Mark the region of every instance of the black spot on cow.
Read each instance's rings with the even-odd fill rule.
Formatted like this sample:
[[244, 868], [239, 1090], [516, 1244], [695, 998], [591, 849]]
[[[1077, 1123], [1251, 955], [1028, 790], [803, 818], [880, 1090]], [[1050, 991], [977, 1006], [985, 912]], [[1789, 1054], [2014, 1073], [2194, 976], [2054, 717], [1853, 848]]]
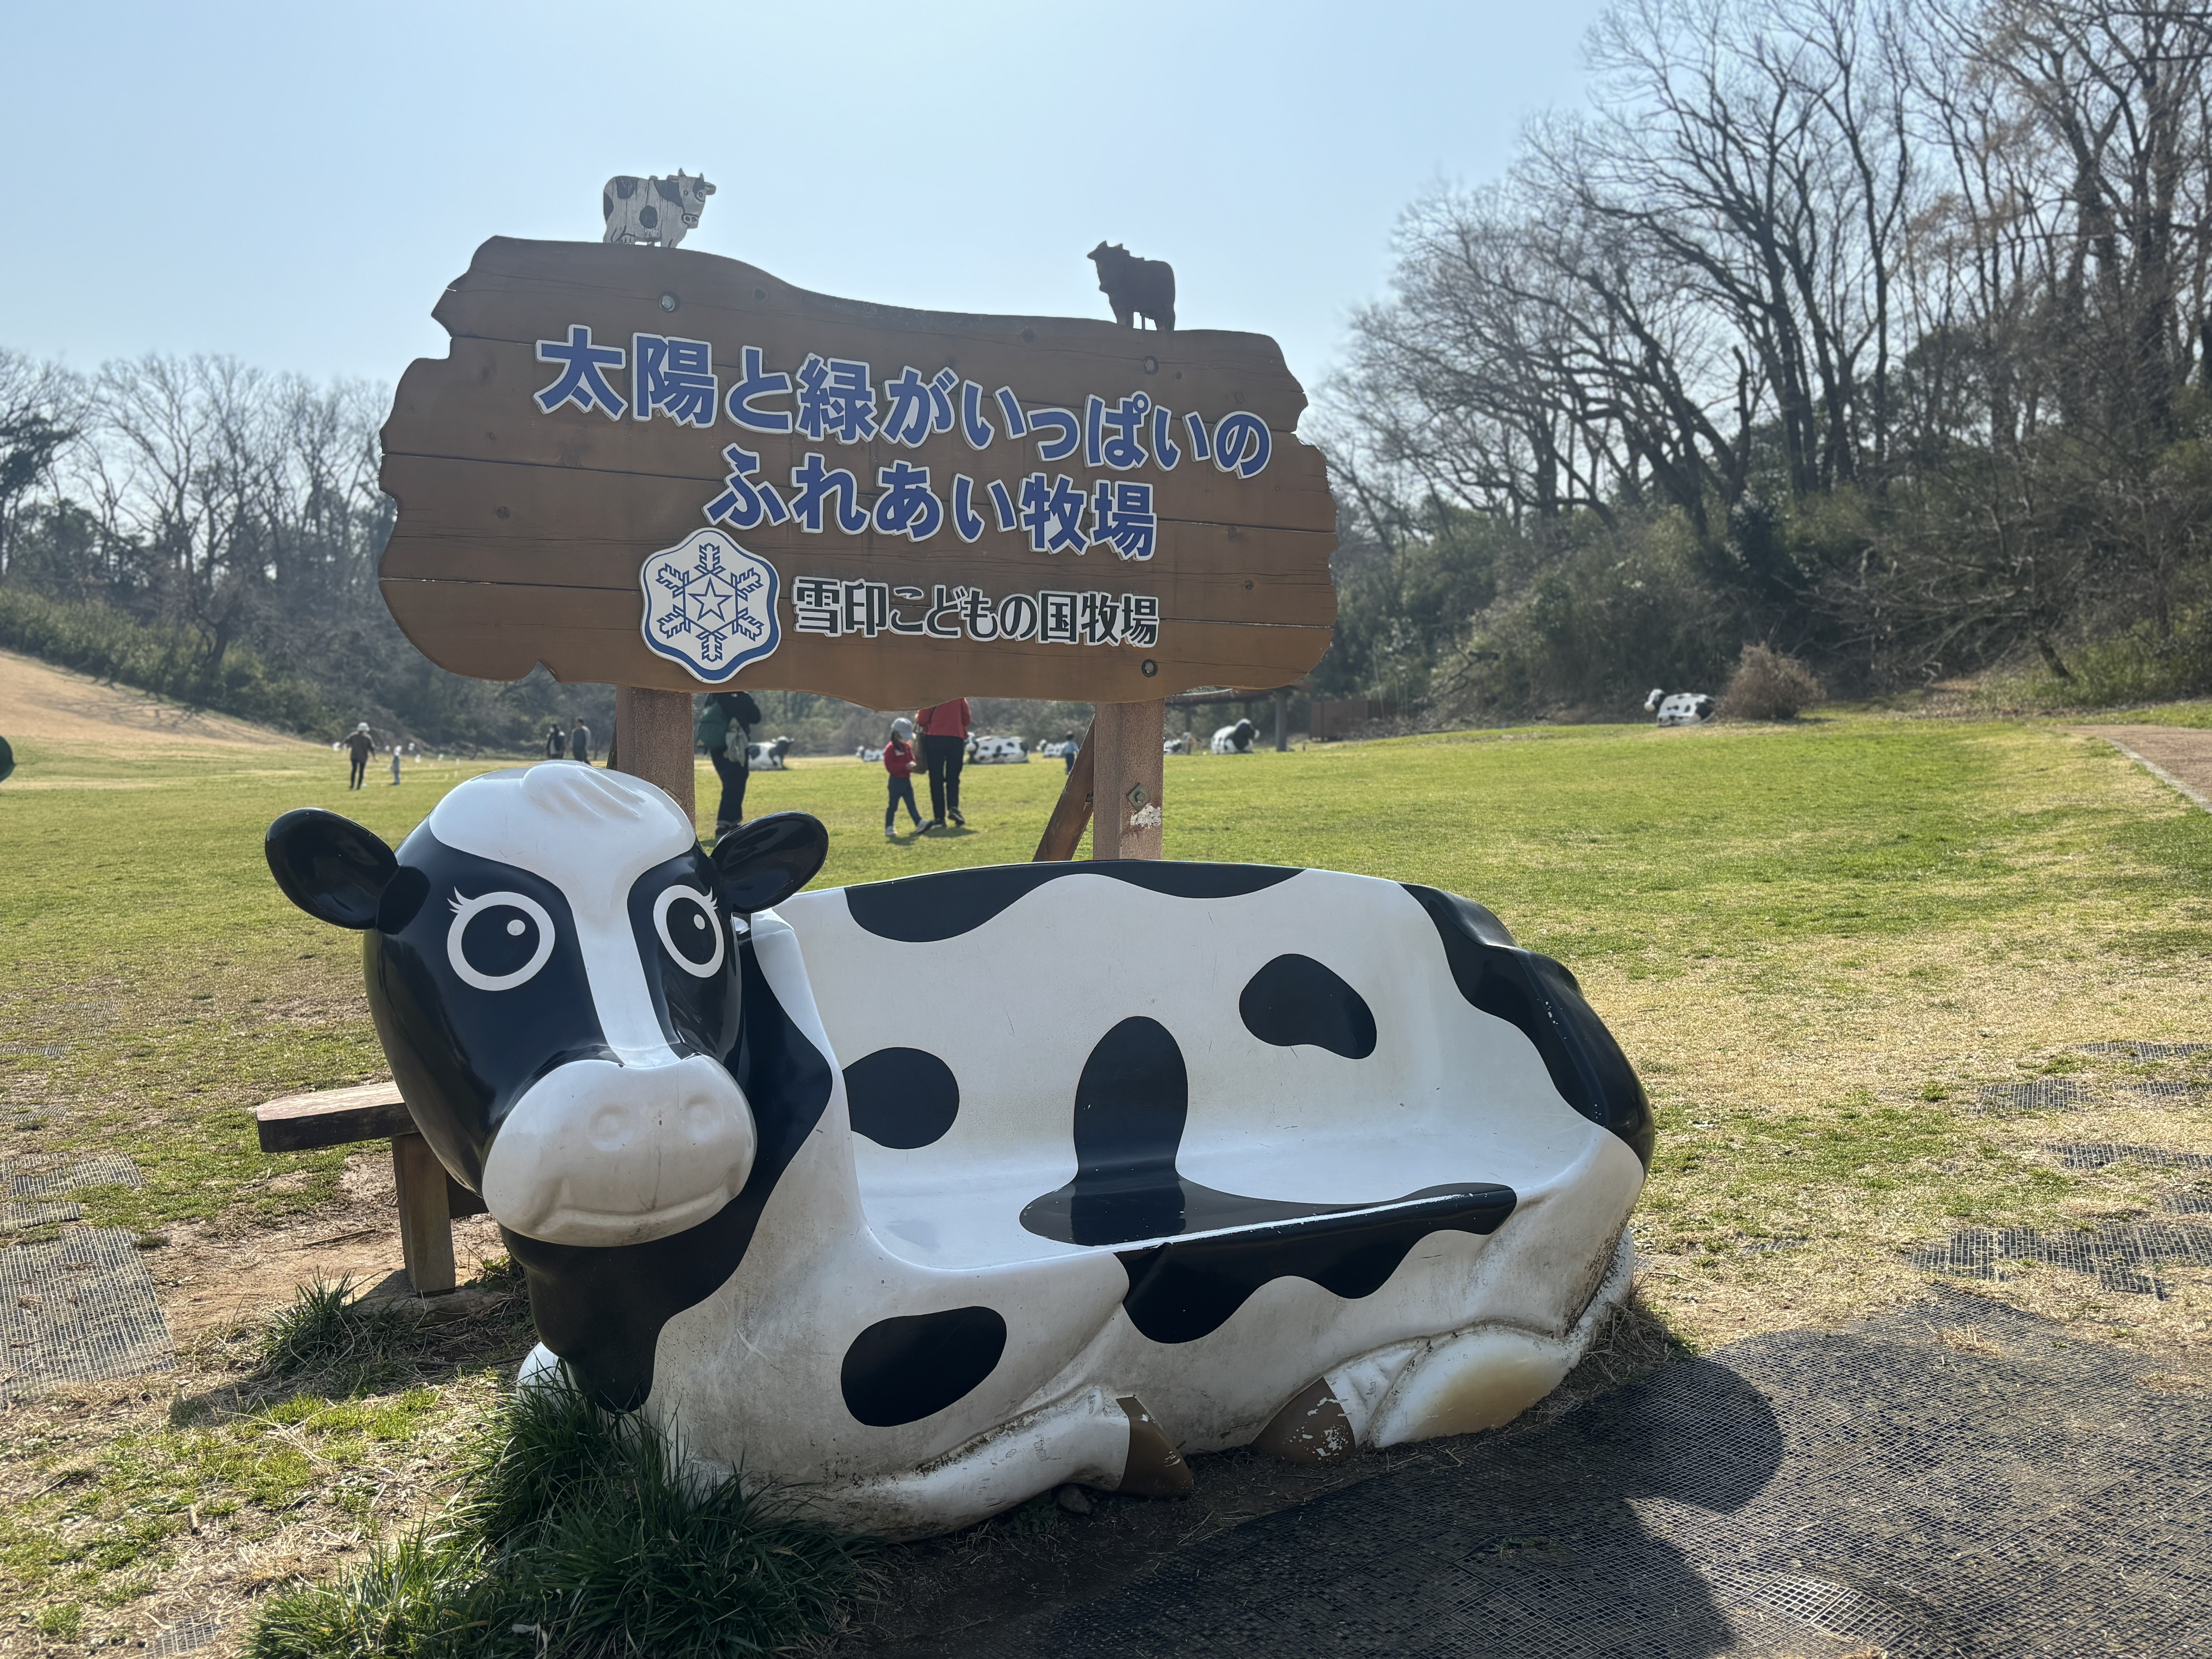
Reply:
[[1407, 884], [1406, 890], [1422, 906], [1437, 931], [1455, 987], [1468, 1005], [1517, 1026], [1535, 1047], [1561, 1097], [1577, 1111], [1624, 1139], [1649, 1170], [1656, 1127], [1648, 1097], [1626, 1054], [1583, 997], [1572, 973], [1549, 957], [1518, 949], [1492, 915], [1468, 901], [1424, 886]]
[[652, 181], [655, 193], [663, 200], [672, 203], [679, 203], [681, 199], [680, 187], [676, 182], [667, 179], [656, 177]]
[[1375, 1051], [1377, 1029], [1371, 1008], [1352, 986], [1320, 962], [1301, 954], [1285, 954], [1265, 964], [1246, 985], [1239, 999], [1239, 1012], [1246, 1029], [1261, 1042], [1278, 1047], [1316, 1046], [1351, 1060], [1365, 1059]]
[[933, 1313], [884, 1320], [863, 1330], [849, 1346], [841, 1369], [841, 1389], [847, 1407], [856, 1420], [871, 1426], [890, 1427], [920, 1420], [958, 1401], [988, 1377], [1003, 1355], [1008, 1331], [1004, 1318], [991, 1308], [971, 1306]]
[[651, 230], [657, 228], [659, 219], [659, 211], [653, 206], [648, 204], [639, 209], [637, 215], [637, 222], [643, 229]]
[[1139, 1329], [1158, 1341], [1190, 1341], [1218, 1328], [1261, 1285], [1285, 1275], [1304, 1277], [1347, 1297], [1371, 1294], [1422, 1237], [1443, 1228], [1487, 1234], [1510, 1213], [1517, 1200], [1511, 1188], [1487, 1182], [1431, 1187], [1381, 1205], [1324, 1205], [1254, 1198], [1213, 1189], [1179, 1176], [1175, 1164], [1188, 1115], [1188, 1073], [1171, 1032], [1151, 1018], [1138, 1017], [1120, 1022], [1093, 1049], [1078, 1083], [1073, 1133], [1079, 1170], [1074, 1182], [1024, 1206], [1024, 1227], [1043, 1237], [1092, 1246], [1243, 1228], [1230, 1236], [1184, 1240], [1120, 1255], [1132, 1282], [1126, 1305]]
[[1106, 878], [1176, 897], [1206, 899], [1240, 896], [1273, 887], [1302, 872], [1295, 867], [1154, 860], [1128, 860], [1079, 864], [1040, 864], [984, 866], [850, 887], [846, 890], [848, 911], [858, 926], [878, 937], [904, 943], [933, 943], [957, 937], [985, 924], [1030, 892], [1054, 880]]
[[959, 1101], [958, 1080], [941, 1057], [927, 1050], [895, 1047], [878, 1050], [846, 1066], [844, 1073], [852, 1127], [885, 1148], [908, 1150], [926, 1146], [944, 1137], [956, 1120]]
[[613, 201], [611, 196], [603, 191], [603, 218], [611, 217], [613, 211]]
[[1146, 1249], [1117, 1253], [1130, 1279], [1124, 1309], [1140, 1333], [1157, 1343], [1195, 1341], [1218, 1329], [1262, 1285], [1281, 1277], [1300, 1277], [1349, 1300], [1369, 1296], [1387, 1281], [1414, 1245], [1433, 1232], [1448, 1230], [1481, 1235], [1492, 1233], [1511, 1214], [1517, 1199], [1512, 1188], [1492, 1182], [1425, 1188], [1390, 1205], [1341, 1209], [1222, 1236], [1164, 1243]]
[[526, 1270], [533, 1316], [541, 1340], [568, 1365], [585, 1390], [608, 1410], [629, 1411], [642, 1404], [651, 1390], [657, 1339], [667, 1320], [709, 1297], [739, 1267], [770, 1194], [827, 1107], [832, 1080], [829, 1062], [793, 1022], [769, 990], [749, 942], [740, 948], [744, 1005], [738, 1051], [726, 1060], [754, 1110], [759, 1143], [754, 1167], [743, 1191], [711, 1219], [685, 1231], [645, 1243], [610, 1248], [555, 1244], [502, 1230], [509, 1253]]
[[635, 176], [617, 176], [613, 181], [616, 194], [622, 200], [628, 201], [635, 194], [641, 185], [641, 179]]

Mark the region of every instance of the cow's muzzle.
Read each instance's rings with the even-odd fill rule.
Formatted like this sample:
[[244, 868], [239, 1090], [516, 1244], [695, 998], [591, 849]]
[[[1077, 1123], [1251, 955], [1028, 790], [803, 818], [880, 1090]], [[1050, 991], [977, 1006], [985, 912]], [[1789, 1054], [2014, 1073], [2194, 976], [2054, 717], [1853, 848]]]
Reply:
[[742, 1188], [753, 1164], [757, 1135], [747, 1101], [726, 1069], [711, 1058], [692, 1056], [659, 1065], [623, 1065], [602, 1059], [562, 1064], [534, 1084], [515, 1103], [498, 1129], [484, 1164], [482, 1194], [495, 1218], [514, 1232], [550, 1243], [601, 1247], [644, 1243], [684, 1231], [711, 1218]]

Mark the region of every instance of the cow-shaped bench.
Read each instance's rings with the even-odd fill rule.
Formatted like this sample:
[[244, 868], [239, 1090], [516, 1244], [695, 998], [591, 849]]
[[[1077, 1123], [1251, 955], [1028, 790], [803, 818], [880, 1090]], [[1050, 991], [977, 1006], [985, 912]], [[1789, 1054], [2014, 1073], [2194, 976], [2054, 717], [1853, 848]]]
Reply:
[[1154, 1495], [1189, 1486], [1182, 1452], [1249, 1444], [1307, 1459], [1502, 1423], [1554, 1387], [1627, 1283], [1626, 1225], [1651, 1150], [1651, 1115], [1634, 1073], [1562, 967], [1517, 948], [1488, 911], [1436, 890], [1318, 870], [1155, 862], [1000, 866], [798, 895], [827, 850], [821, 825], [799, 813], [758, 819], [705, 854], [668, 797], [623, 775], [555, 761], [462, 783], [393, 854], [374, 834], [325, 811], [288, 813], [269, 832], [278, 884], [312, 915], [363, 931], [371, 1009], [410, 1110], [457, 1180], [483, 1194], [526, 1272], [541, 1341], [525, 1380], [565, 1372], [605, 1404], [675, 1428], [693, 1459], [802, 1486], [833, 1520], [886, 1537], [922, 1536], [975, 1521], [1066, 1481]]

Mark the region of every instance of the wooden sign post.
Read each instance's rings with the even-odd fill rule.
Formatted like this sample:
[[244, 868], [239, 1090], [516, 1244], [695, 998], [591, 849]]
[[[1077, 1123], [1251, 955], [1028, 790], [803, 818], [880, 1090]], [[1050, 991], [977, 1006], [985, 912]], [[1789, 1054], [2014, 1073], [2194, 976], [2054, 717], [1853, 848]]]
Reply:
[[1334, 508], [1320, 454], [1294, 434], [1304, 395], [1266, 337], [1212, 331], [1139, 331], [1101, 321], [925, 313], [814, 295], [737, 261], [682, 250], [492, 239], [435, 308], [453, 340], [448, 357], [410, 366], [384, 431], [383, 484], [400, 509], [379, 578], [400, 627], [432, 660], [462, 674], [511, 681], [542, 662], [558, 679], [617, 684], [620, 763], [689, 800], [692, 772], [689, 695], [719, 689], [808, 690], [883, 709], [982, 695], [1094, 702], [1094, 856], [1159, 856], [1161, 699], [1197, 685], [1277, 687], [1307, 672], [1328, 645], [1334, 617]]

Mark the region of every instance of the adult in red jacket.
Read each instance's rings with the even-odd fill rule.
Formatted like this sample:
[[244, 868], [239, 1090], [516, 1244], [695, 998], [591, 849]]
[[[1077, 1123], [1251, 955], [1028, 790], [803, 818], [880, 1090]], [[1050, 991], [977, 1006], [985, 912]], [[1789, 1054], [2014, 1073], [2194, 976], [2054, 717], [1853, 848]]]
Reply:
[[965, 820], [959, 809], [959, 777], [964, 760], [966, 741], [974, 724], [969, 702], [963, 698], [918, 709], [915, 718], [926, 763], [933, 807], [932, 822], [924, 828], [944, 829], [948, 817], [953, 824], [964, 826]]

